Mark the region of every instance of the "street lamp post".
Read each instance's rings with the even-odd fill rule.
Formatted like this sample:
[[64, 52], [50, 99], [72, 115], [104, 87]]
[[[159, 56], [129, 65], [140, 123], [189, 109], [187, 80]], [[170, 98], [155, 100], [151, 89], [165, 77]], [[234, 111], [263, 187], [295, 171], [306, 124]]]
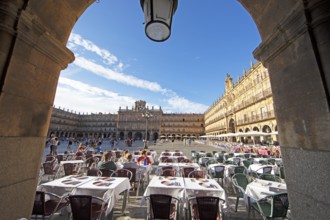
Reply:
[[147, 137], [148, 125], [148, 119], [154, 116], [148, 111], [144, 111], [146, 112], [142, 113], [142, 117], [146, 119], [146, 124], [145, 128], [146, 126], [145, 136], [144, 145], [144, 149], [148, 149]]

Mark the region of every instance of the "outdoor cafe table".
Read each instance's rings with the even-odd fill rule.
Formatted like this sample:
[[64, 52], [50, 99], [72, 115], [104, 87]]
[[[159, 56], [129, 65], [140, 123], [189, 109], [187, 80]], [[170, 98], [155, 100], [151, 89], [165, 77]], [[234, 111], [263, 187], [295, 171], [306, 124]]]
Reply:
[[71, 176], [67, 176], [48, 182], [42, 184], [37, 187], [37, 190], [41, 191], [50, 192], [61, 196], [72, 191], [75, 188], [96, 178], [94, 177], [86, 176], [72, 175]]
[[[178, 199], [179, 201], [178, 208], [179, 206], [179, 216], [181, 216], [180, 214], [182, 210], [182, 207], [184, 195], [184, 179], [181, 177], [167, 177], [167, 178], [159, 176], [154, 176], [151, 180], [145, 191], [142, 199], [141, 200], [141, 204], [142, 206], [145, 202], [146, 197], [150, 196], [152, 194], [162, 194], [171, 196]], [[148, 206], [150, 205], [149, 203]]]
[[219, 198], [224, 200], [225, 202], [225, 192], [224, 190], [218, 183], [215, 179], [204, 179], [188, 178], [184, 178], [186, 192], [186, 196], [187, 198], [191, 197], [204, 196], [210, 196], [219, 197]]
[[[109, 202], [106, 212], [105, 212], [107, 216], [110, 213], [115, 203], [118, 199], [118, 197], [121, 192], [129, 190], [131, 187], [128, 178], [123, 178], [115, 177], [117, 178], [101, 177], [83, 176], [75, 175], [71, 175], [73, 176], [68, 176], [45, 183], [38, 186], [37, 190], [42, 191], [54, 193], [61, 196], [65, 194], [65, 193], [69, 193], [73, 195], [77, 194], [82, 195], [91, 195], [100, 197]], [[122, 212], [125, 208], [126, 204], [126, 198], [123, 201], [123, 207]], [[100, 186], [94, 185], [96, 181], [100, 182]], [[104, 178], [108, 178], [112, 181], [108, 181]]]
[[248, 199], [252, 199], [252, 201], [250, 202], [258, 201], [270, 195], [273, 195], [281, 192], [285, 193], [287, 192], [287, 188], [285, 183], [281, 183], [270, 181], [258, 179], [255, 179], [254, 181], [248, 184], [245, 191], [245, 195]]
[[184, 181], [182, 177], [170, 177], [154, 176], [151, 180], [144, 193], [144, 197], [148, 196], [151, 194], [163, 194], [178, 198], [178, 199], [183, 197], [184, 189], [184, 185], [185, 187]]
[[78, 195], [90, 195], [99, 197], [106, 201], [108, 201], [108, 205], [105, 214], [107, 215], [110, 213], [119, 197], [119, 193], [125, 192], [125, 193], [122, 206], [122, 212], [123, 214], [126, 207], [127, 192], [131, 188], [130, 183], [128, 178], [124, 177], [97, 177], [92, 180], [81, 185], [80, 185], [74, 189], [73, 194]]

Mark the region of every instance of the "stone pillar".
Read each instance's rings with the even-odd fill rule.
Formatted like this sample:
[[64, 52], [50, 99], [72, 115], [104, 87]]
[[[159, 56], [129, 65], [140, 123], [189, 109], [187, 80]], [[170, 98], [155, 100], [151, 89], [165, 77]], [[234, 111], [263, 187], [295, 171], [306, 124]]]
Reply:
[[34, 15], [25, 10], [25, 1], [0, 1], [0, 15], [1, 19], [0, 32], [0, 67], [1, 71], [0, 112], [0, 153], [2, 157], [0, 161], [0, 201], [1, 219], [16, 219], [24, 217], [30, 219], [35, 194], [39, 171], [51, 114], [58, 79], [60, 71], [66, 67], [68, 63], [74, 60], [73, 54], [60, 42], [50, 35], [48, 31]]
[[262, 43], [254, 52], [255, 57], [259, 60], [268, 68], [272, 87], [275, 110], [279, 127], [279, 135], [286, 175], [286, 179], [292, 213], [292, 219], [300, 220], [305, 219], [328, 219], [330, 215], [330, 189], [329, 185], [330, 179], [329, 171], [330, 163], [330, 117], [329, 113], [330, 57], [330, 1], [314, 0], [303, 6], [303, 0], [296, 4], [296, 8], [291, 8], [291, 13], [274, 28], [272, 33], [268, 38], [264, 38]]

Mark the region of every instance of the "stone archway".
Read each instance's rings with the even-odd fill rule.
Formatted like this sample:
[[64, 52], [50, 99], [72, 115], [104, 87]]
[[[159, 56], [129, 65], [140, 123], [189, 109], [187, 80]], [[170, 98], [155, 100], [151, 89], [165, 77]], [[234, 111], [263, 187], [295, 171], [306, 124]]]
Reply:
[[[330, 27], [330, 2], [326, 0], [282, 1], [275, 0], [261, 1], [238, 0], [254, 20], [258, 28], [262, 42], [254, 52], [254, 56], [268, 68], [279, 129], [283, 158], [286, 169], [287, 183], [293, 219], [327, 219], [330, 215], [329, 211], [330, 198], [323, 196], [330, 194], [329, 189], [323, 182], [328, 182], [330, 177], [326, 177], [323, 181], [318, 181], [319, 175], [328, 168], [330, 153], [330, 141], [329, 134], [330, 126], [329, 103], [330, 63], [328, 62], [330, 54], [329, 37]], [[0, 161], [0, 192], [2, 196], [0, 207], [3, 219], [29, 218], [32, 209], [38, 171], [51, 113], [59, 74], [75, 57], [65, 46], [69, 35], [76, 21], [81, 15], [95, 0], [42, 1], [38, 0], [1, 0], [0, 13], [3, 22], [0, 31], [0, 125], [0, 149], [6, 153], [7, 157]], [[24, 172], [21, 176], [12, 175], [18, 167], [25, 167]], [[297, 175], [296, 171], [297, 167], [304, 167], [304, 172], [309, 175]], [[16, 201], [20, 201], [20, 209], [16, 210]], [[306, 190], [306, 185], [314, 185]], [[21, 158], [18, 162], [17, 157]]]

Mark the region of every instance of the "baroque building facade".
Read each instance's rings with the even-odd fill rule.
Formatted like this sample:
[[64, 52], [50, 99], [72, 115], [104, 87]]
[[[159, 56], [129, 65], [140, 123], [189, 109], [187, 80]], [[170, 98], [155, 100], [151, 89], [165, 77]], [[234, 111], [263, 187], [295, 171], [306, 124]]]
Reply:
[[219, 135], [227, 133], [245, 133], [253, 131], [268, 133], [270, 135], [260, 136], [253, 136], [237, 137], [233, 136], [233, 141], [250, 142], [253, 138], [257, 142], [271, 142], [278, 141], [277, 132], [277, 124], [274, 112], [274, 107], [271, 87], [268, 72], [268, 70], [260, 63], [253, 64], [251, 61], [251, 67], [248, 71], [244, 71], [244, 75], [235, 83], [229, 74], [227, 74], [225, 82], [225, 93], [213, 103], [205, 113], [205, 132], [207, 137], [216, 137]]
[[178, 139], [190, 137], [192, 138], [196, 138], [204, 134], [204, 114], [173, 114], [163, 113], [162, 107], [156, 108], [147, 106], [145, 101], [140, 100], [135, 102], [135, 105], [130, 108], [124, 108], [120, 107], [117, 114], [106, 114], [102, 113], [94, 114], [83, 114], [77, 113], [67, 110], [54, 107], [49, 128], [48, 135], [54, 134], [61, 138], [115, 138], [123, 140], [127, 139], [144, 140], [147, 134], [147, 140], [154, 140], [162, 138], [173, 138]]

